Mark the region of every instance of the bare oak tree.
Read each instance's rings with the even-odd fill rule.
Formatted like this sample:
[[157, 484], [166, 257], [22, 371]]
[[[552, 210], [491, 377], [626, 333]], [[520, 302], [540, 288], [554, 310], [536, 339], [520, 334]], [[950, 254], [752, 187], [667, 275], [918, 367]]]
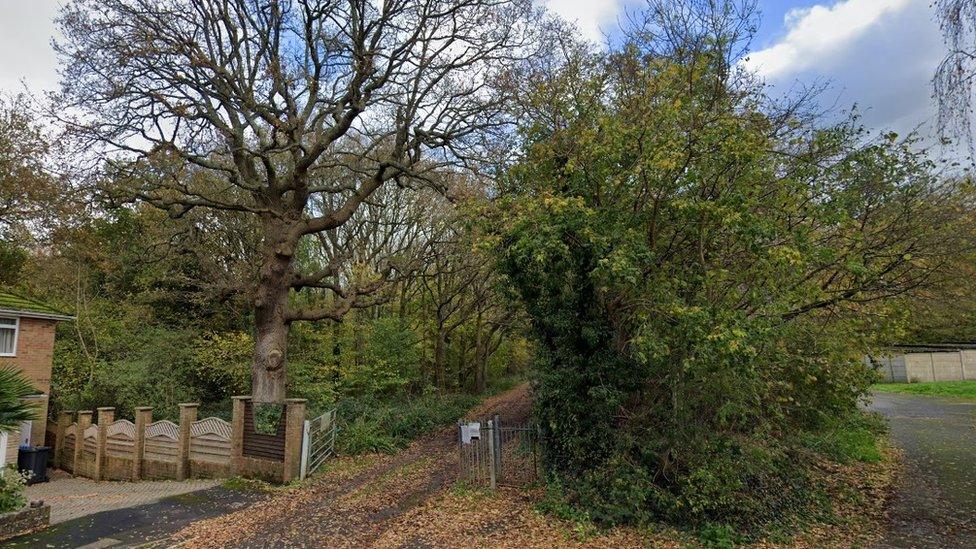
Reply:
[[[261, 245], [253, 279], [241, 280], [239, 290], [253, 300], [256, 345], [252, 367], [253, 397], [260, 401], [280, 401], [285, 395], [287, 338], [291, 322], [339, 319], [350, 309], [369, 305], [385, 274], [355, 280], [342, 265], [330, 263], [304, 273], [295, 258], [303, 239], [340, 228], [381, 188], [392, 181], [404, 186], [426, 181], [440, 168], [474, 162], [485, 134], [500, 129], [505, 98], [490, 85], [526, 54], [532, 10], [528, 0], [73, 0], [64, 7], [58, 20], [62, 38], [55, 46], [62, 63], [62, 91], [56, 99], [62, 122], [118, 170], [135, 161], [151, 164], [160, 156], [178, 160], [182, 168], [130, 187], [128, 197], [163, 208], [177, 218], [198, 207], [241, 212], [256, 217]], [[292, 298], [295, 289], [318, 289], [331, 297], [315, 304]]]

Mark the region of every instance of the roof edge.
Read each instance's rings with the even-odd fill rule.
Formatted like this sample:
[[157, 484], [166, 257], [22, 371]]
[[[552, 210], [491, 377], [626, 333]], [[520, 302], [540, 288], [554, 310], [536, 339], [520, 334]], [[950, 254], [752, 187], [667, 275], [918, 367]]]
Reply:
[[76, 317], [67, 315], [46, 313], [30, 311], [0, 308], [0, 315], [9, 315], [18, 317], [39, 319], [61, 321], [71, 321], [76, 320]]

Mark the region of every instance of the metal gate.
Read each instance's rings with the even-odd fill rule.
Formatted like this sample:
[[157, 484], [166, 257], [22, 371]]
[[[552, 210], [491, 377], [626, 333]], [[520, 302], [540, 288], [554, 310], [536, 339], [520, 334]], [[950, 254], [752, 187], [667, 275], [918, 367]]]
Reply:
[[336, 409], [333, 409], [314, 419], [306, 420], [303, 427], [302, 454], [300, 477], [302, 480], [320, 468], [330, 456], [334, 455], [334, 448], [337, 431], [336, 416]]
[[531, 424], [505, 425], [496, 414], [491, 419], [472, 422], [459, 422], [459, 478], [478, 483], [487, 483], [493, 490], [498, 485], [520, 485], [530, 483], [538, 478], [539, 429]]

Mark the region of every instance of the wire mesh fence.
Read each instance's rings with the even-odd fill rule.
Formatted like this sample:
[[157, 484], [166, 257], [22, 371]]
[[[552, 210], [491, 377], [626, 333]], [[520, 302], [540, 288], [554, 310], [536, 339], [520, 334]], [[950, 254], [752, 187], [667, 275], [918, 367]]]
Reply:
[[478, 484], [487, 484], [493, 489], [498, 485], [521, 485], [529, 483], [538, 478], [539, 429], [531, 424], [504, 424], [497, 415], [489, 419], [458, 423], [459, 475], [461, 479]]

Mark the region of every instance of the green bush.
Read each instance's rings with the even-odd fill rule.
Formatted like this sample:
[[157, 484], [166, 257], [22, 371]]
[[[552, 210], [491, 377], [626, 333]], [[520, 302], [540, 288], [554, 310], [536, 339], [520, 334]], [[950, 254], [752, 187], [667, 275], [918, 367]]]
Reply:
[[[936, 215], [945, 197], [965, 198], [943, 187], [922, 154], [890, 134], [867, 141], [854, 122], [822, 127], [768, 116], [763, 89], [727, 82], [726, 36], [710, 36], [673, 58], [636, 39], [604, 58], [580, 54], [565, 60], [565, 71], [525, 94], [527, 103], [545, 114], [522, 119], [526, 153], [506, 172], [504, 197], [494, 203], [490, 226], [500, 267], [525, 305], [539, 346], [532, 377], [536, 415], [544, 434], [545, 463], [587, 515], [600, 524], [645, 523], [661, 520], [696, 529], [723, 524], [749, 536], [806, 519], [821, 508], [823, 495], [815, 484], [815, 462], [803, 440], [835, 429], [829, 452], [872, 459], [867, 431], [835, 428], [853, 413], [875, 375], [862, 361], [865, 352], [896, 333], [897, 312], [885, 298], [902, 290], [893, 276], [922, 277], [927, 268], [916, 241], [926, 241], [931, 260], [950, 252], [944, 242], [954, 225], [952, 214], [929, 224], [905, 214]], [[655, 2], [663, 11], [650, 13], [654, 24], [674, 25], [666, 16], [681, 2]], [[721, 3], [700, 3], [686, 9], [724, 9]], [[700, 20], [723, 20], [729, 13], [707, 13]]]
[[418, 437], [449, 425], [460, 418], [480, 400], [478, 396], [462, 394], [440, 394], [433, 392], [427, 392], [417, 397], [402, 395], [398, 398], [382, 400], [372, 397], [346, 398], [339, 404], [340, 432], [337, 444], [341, 453], [348, 454], [377, 451], [382, 452], [393, 452], [404, 447]]
[[256, 402], [252, 404], [253, 422], [255, 432], [262, 434], [273, 435], [277, 433], [281, 424], [284, 419], [284, 405], [272, 402]]
[[24, 491], [29, 475], [28, 473], [20, 473], [14, 466], [10, 465], [0, 471], [0, 513], [5, 513], [21, 509], [27, 503]]
[[398, 442], [384, 427], [378, 419], [360, 416], [351, 421], [344, 424], [338, 436], [338, 451], [343, 454], [352, 455], [363, 453], [394, 453], [399, 447]]

